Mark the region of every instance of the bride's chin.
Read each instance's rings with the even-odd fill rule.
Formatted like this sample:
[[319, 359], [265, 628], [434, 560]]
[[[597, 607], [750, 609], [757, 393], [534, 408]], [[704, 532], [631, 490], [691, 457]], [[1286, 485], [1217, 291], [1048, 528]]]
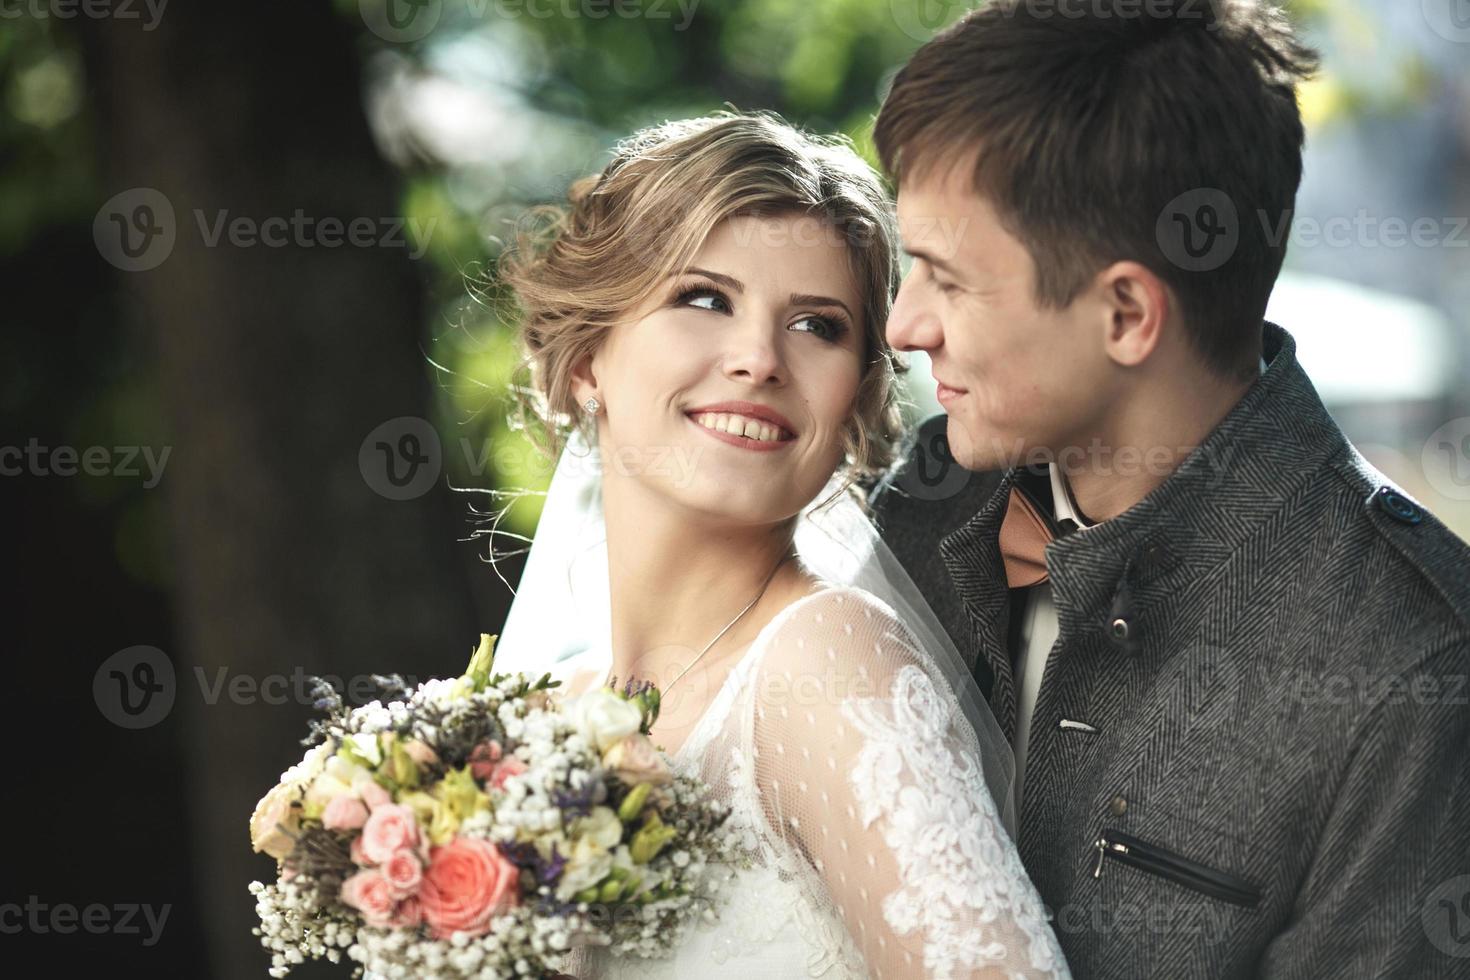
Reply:
[[799, 508], [787, 495], [774, 496], [769, 494], [731, 492], [736, 489], [731, 481], [712, 480], [707, 484], [703, 483], [676, 491], [669, 504], [688, 513], [697, 515], [701, 522], [720, 528], [730, 528], [768, 526], [779, 522]]

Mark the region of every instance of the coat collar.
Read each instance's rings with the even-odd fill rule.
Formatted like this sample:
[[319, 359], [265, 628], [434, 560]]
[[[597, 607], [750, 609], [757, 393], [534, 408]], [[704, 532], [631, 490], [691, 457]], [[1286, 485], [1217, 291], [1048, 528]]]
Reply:
[[[1162, 632], [1164, 617], [1154, 615], [1181, 581], [1204, 575], [1221, 563], [1264, 522], [1271, 518], [1329, 457], [1342, 451], [1346, 443], [1298, 362], [1293, 337], [1269, 321], [1263, 325], [1263, 350], [1268, 363], [1265, 371], [1223, 419], [1166, 480], [1125, 513], [1050, 543], [1045, 554], [1063, 638], [1096, 630], [1123, 649], [1137, 651], [1156, 622]], [[1010, 469], [975, 515], [940, 541], [940, 553], [975, 629], [974, 647], [964, 653], [987, 663], [996, 678], [990, 698], [1008, 738], [1013, 735], [1015, 689], [1006, 641], [1010, 603], [998, 538], [1017, 470]], [[1113, 622], [1122, 616], [1130, 623], [1125, 636], [1114, 635]]]

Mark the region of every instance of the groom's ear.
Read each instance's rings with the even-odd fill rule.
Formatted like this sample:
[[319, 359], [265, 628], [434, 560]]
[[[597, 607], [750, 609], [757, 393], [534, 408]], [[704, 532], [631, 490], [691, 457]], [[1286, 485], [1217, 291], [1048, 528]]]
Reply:
[[1097, 282], [1104, 321], [1104, 345], [1109, 357], [1121, 366], [1137, 366], [1147, 360], [1158, 346], [1172, 308], [1172, 295], [1163, 280], [1145, 266], [1133, 261], [1116, 262], [1100, 273]]

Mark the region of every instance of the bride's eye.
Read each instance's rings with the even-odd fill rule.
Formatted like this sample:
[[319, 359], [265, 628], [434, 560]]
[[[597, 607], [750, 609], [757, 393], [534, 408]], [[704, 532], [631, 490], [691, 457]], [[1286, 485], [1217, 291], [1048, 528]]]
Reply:
[[693, 287], [680, 292], [675, 301], [675, 305], [682, 306], [687, 305], [716, 312], [727, 313], [731, 311], [729, 302], [723, 293], [710, 287]]
[[811, 332], [825, 340], [834, 343], [840, 341], [848, 329], [845, 323], [835, 318], [813, 314], [804, 316], [791, 325], [794, 329], [803, 325], [811, 325], [802, 329], [801, 332]]

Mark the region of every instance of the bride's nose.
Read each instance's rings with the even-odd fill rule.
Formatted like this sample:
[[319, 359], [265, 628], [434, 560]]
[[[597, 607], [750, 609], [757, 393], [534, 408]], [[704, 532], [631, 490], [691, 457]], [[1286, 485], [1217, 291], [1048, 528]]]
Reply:
[[722, 368], [727, 377], [752, 384], [782, 384], [786, 379], [787, 369], [777, 341], [776, 330], [771, 324], [763, 320], [759, 322], [750, 321], [734, 324], [723, 355]]

